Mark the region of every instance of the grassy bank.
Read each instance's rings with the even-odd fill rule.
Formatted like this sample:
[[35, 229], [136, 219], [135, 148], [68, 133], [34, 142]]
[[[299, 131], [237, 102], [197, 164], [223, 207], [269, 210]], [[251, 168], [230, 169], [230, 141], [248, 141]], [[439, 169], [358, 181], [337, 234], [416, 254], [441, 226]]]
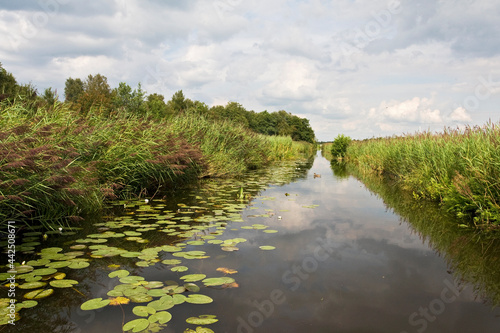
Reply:
[[348, 161], [354, 164], [364, 172], [371, 172], [392, 177], [405, 189], [412, 191], [415, 197], [439, 201], [459, 217], [469, 219], [475, 226], [490, 227], [500, 225], [500, 128], [498, 124], [489, 123], [482, 127], [468, 127], [463, 130], [455, 129], [448, 129], [439, 134], [425, 133], [403, 136], [352, 142], [347, 150]]
[[186, 112], [165, 120], [160, 120], [126, 114], [103, 117], [97, 109], [84, 115], [70, 109], [67, 104], [57, 103], [53, 106], [27, 110], [21, 103], [3, 103], [0, 107], [0, 222], [14, 219], [28, 223], [41, 223], [48, 227], [53, 227], [59, 224], [67, 225], [80, 220], [86, 215], [99, 211], [106, 200], [136, 196], [151, 196], [166, 188], [172, 188], [204, 176], [214, 177], [240, 174], [249, 169], [261, 167], [275, 160], [293, 158], [313, 144], [297, 143], [286, 137], [269, 137], [257, 134], [234, 122], [208, 120], [198, 114]]

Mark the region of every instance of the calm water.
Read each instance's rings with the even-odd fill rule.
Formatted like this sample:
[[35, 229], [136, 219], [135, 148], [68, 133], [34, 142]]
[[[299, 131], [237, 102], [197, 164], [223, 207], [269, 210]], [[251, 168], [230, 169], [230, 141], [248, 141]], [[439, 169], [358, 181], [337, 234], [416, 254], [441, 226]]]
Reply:
[[[327, 160], [317, 155], [313, 165], [298, 165], [287, 169], [287, 180], [263, 189], [254, 179], [231, 182], [212, 182], [208, 188], [184, 192], [163, 202], [151, 202], [174, 212], [179, 208], [197, 206], [223, 211], [223, 204], [210, 202], [220, 197], [232, 203], [247, 203], [247, 207], [240, 212], [243, 222], [228, 222], [225, 230], [215, 238], [219, 240], [243, 238], [248, 241], [237, 244], [239, 251], [225, 252], [219, 244], [187, 245], [183, 251], [204, 250], [210, 258], [181, 261], [189, 269], [185, 272], [171, 272], [171, 266], [159, 262], [148, 267], [138, 267], [133, 263], [138, 260], [118, 256], [92, 260], [88, 269], [66, 270], [69, 278], [81, 282], [75, 288], [57, 289], [55, 294], [42, 300], [35, 308], [21, 310], [22, 319], [4, 331], [27, 332], [120, 332], [122, 323], [138, 318], [132, 312], [133, 304], [110, 306], [95, 311], [81, 311], [78, 306], [88, 299], [96, 297], [107, 298], [106, 293], [120, 282], [107, 276], [112, 271], [107, 265], [116, 264], [149, 281], [179, 280], [185, 274], [202, 273], [210, 277], [224, 276], [217, 268], [224, 267], [236, 270], [236, 274], [226, 275], [235, 279], [237, 286], [204, 287], [201, 282], [196, 282], [201, 288], [200, 292], [214, 299], [210, 304], [180, 304], [168, 310], [174, 317], [161, 332], [182, 332], [187, 328], [195, 329], [197, 325], [186, 324], [186, 319], [193, 316], [216, 315], [219, 322], [205, 326], [216, 332], [430, 332], [500, 332], [500, 310], [491, 306], [475, 289], [474, 284], [458, 280], [457, 271], [460, 264], [443, 251], [438, 251], [440, 243], [411, 226], [385, 206], [383, 201], [353, 177], [336, 178]], [[176, 238], [157, 231], [150, 231], [142, 236], [151, 240], [148, 244], [129, 245], [125, 240], [113, 240], [112, 245], [134, 250], [171, 243]], [[49, 244], [64, 247], [74, 244], [62, 237], [59, 244]], [[242, 229], [253, 224], [266, 225], [267, 229]], [[161, 252], [160, 260], [173, 258], [171, 253]], [[265, 245], [275, 246], [275, 250], [265, 251], [258, 247]], [[238, 202], [240, 188], [247, 200]], [[205, 235], [218, 230], [214, 227], [203, 231]], [[141, 212], [132, 210], [135, 219]], [[279, 232], [265, 233], [268, 228]], [[276, 171], [282, 178], [284, 171]], [[123, 214], [131, 216], [129, 209]], [[314, 173], [322, 175], [315, 179]]]

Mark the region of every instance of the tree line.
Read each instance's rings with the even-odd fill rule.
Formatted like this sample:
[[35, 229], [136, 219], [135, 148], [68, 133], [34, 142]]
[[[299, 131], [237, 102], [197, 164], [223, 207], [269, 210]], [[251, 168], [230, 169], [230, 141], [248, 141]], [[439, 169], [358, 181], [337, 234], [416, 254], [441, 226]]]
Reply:
[[[83, 80], [79, 78], [68, 78], [65, 83], [64, 93], [65, 97], [64, 103], [68, 103], [72, 109], [85, 116], [90, 115], [108, 117], [115, 115], [143, 116], [161, 120], [167, 120], [172, 117], [186, 112], [193, 113], [198, 113], [209, 119], [218, 120], [229, 120], [241, 124], [254, 132], [269, 135], [289, 136], [296, 141], [315, 142], [315, 135], [307, 119], [301, 118], [283, 110], [275, 112], [246, 110], [239, 102], [229, 102], [225, 106], [219, 105], [210, 107], [203, 102], [186, 98], [181, 90], [174, 93], [170, 100], [166, 101], [163, 95], [156, 93], [148, 94], [142, 88], [140, 82], [135, 89], [123, 81], [117, 87], [111, 88], [106, 77], [100, 74], [90, 75]], [[56, 91], [51, 88], [45, 89], [43, 94], [39, 94], [36, 88], [31, 84], [18, 84], [14, 76], [5, 70], [0, 62], [0, 101], [23, 103], [27, 109], [34, 109], [45, 105], [49, 107], [61, 102]]]

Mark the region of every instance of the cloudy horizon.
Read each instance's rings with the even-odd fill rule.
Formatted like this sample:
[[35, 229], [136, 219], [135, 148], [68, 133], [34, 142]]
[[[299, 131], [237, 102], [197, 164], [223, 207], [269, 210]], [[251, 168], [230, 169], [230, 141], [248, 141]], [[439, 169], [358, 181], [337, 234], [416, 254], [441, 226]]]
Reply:
[[99, 73], [107, 77], [112, 88], [125, 81], [134, 88], [140, 82], [147, 93], [161, 93], [168, 99], [180, 89], [187, 98], [204, 102], [210, 106], [235, 101], [256, 112], [284, 110], [309, 119], [319, 141], [333, 140], [340, 132], [356, 139], [412, 133], [419, 130], [439, 131], [446, 127], [483, 124], [489, 121], [499, 122], [500, 80], [500, 2], [483, 0], [417, 1], [404, 0], [364, 1], [349, 0], [269, 1], [215, 0], [162, 1], [112, 0], [80, 2], [65, 0], [12, 1], [0, 0], [0, 63], [22, 83], [32, 83], [41, 91], [49, 87], [56, 89], [62, 99], [65, 80]]

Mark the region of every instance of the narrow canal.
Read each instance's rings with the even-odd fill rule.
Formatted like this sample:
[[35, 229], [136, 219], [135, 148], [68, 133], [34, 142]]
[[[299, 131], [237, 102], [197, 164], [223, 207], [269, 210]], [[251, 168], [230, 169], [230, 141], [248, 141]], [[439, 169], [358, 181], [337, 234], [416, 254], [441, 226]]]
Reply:
[[[121, 332], [123, 323], [132, 331], [145, 327], [144, 332], [182, 332], [204, 327], [216, 332], [395, 332], [500, 332], [500, 310], [492, 305], [498, 297], [498, 265], [498, 242], [487, 243], [489, 260], [483, 264], [456, 254], [469, 243], [457, 247], [446, 230], [425, 232], [407, 221], [412, 218], [400, 216], [379, 197], [356, 178], [339, 172], [333, 173], [329, 162], [318, 154], [313, 162], [297, 163], [252, 173], [240, 180], [211, 180], [202, 185], [162, 199], [117, 203], [108, 215], [96, 220], [97, 225], [75, 233], [49, 234], [46, 241], [35, 231], [18, 238], [18, 247], [25, 251], [17, 256], [35, 269], [17, 278], [19, 285], [39, 281], [39, 290], [54, 290], [52, 295], [38, 299], [35, 306], [18, 310], [21, 318], [15, 324], [0, 326], [9, 332]], [[423, 208], [408, 212], [416, 216], [417, 223], [434, 223], [431, 217], [439, 214], [435, 207]], [[63, 280], [75, 280], [77, 284], [59, 288], [54, 274], [65, 273]], [[85, 303], [92, 308], [94, 298], [102, 298], [106, 305], [83, 311], [80, 306]], [[16, 297], [20, 303], [31, 289], [18, 288]], [[457, 221], [448, 220], [444, 222], [456, 229]], [[445, 245], [438, 239], [441, 234], [449, 244]], [[34, 247], [35, 254], [23, 242]], [[36, 270], [52, 268], [50, 272]]]

